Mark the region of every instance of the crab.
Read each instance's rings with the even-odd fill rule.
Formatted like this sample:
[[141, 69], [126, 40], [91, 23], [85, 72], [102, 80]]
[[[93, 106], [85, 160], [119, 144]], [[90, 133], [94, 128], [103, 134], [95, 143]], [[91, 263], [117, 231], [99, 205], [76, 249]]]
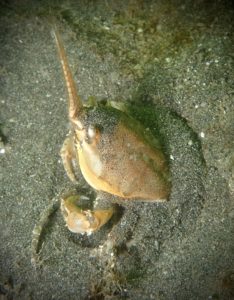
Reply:
[[[64, 142], [61, 151], [62, 161], [67, 174], [71, 181], [77, 182], [75, 166], [78, 165], [84, 178], [87, 182], [97, 193], [102, 192], [119, 197], [124, 201], [164, 201], [168, 200], [171, 188], [169, 168], [165, 154], [163, 152], [159, 139], [153, 135], [149, 128], [145, 128], [139, 121], [130, 115], [128, 111], [113, 103], [103, 104], [98, 104], [91, 106], [84, 105], [79, 96], [76, 87], [68, 62], [60, 35], [56, 29], [53, 32], [57, 47], [68, 92], [68, 114], [70, 123], [72, 128]], [[99, 229], [110, 220], [115, 212], [115, 208], [110, 196], [110, 201], [106, 201], [104, 206], [99, 203], [94, 205], [93, 209], [84, 209], [79, 206], [80, 195], [72, 195], [61, 200], [61, 209], [64, 219], [69, 230], [75, 233], [86, 234], [90, 234]]]

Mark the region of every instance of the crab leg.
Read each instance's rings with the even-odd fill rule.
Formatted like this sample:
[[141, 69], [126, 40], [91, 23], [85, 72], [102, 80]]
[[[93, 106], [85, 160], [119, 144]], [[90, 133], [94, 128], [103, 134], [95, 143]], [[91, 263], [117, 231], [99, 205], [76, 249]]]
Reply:
[[63, 165], [67, 174], [71, 181], [75, 183], [77, 181], [75, 173], [73, 164], [76, 160], [76, 152], [75, 152], [73, 139], [70, 133], [69, 135], [65, 140], [60, 151], [60, 154], [62, 159]]

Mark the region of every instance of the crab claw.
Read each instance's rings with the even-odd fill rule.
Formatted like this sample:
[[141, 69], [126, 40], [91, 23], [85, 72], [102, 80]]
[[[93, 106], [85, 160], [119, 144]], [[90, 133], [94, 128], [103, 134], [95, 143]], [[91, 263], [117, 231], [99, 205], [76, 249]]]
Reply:
[[89, 235], [93, 232], [99, 229], [110, 220], [114, 212], [113, 208], [102, 210], [84, 210], [77, 206], [76, 202], [81, 198], [77, 195], [75, 196], [70, 196], [66, 198], [61, 200], [61, 210], [65, 221], [68, 228], [71, 232], [85, 234]]

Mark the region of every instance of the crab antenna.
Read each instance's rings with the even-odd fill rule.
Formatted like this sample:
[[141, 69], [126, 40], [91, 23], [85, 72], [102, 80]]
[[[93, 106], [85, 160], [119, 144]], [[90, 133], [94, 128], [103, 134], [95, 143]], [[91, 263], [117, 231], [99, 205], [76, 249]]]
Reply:
[[78, 95], [76, 86], [71, 72], [65, 52], [62, 41], [58, 32], [55, 28], [54, 30], [53, 28], [52, 33], [55, 39], [60, 59], [62, 65], [63, 71], [64, 76], [68, 92], [69, 100], [68, 98], [69, 110], [69, 117], [72, 122], [76, 119], [83, 107], [82, 102], [79, 96]]

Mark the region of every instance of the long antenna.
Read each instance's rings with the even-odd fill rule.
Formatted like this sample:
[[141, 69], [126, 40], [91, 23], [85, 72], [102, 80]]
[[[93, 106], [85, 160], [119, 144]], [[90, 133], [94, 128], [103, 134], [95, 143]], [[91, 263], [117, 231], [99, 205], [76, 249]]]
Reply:
[[83, 106], [82, 102], [78, 95], [77, 89], [70, 69], [66, 55], [61, 38], [57, 30], [53, 28], [52, 33], [53, 37], [54, 36], [56, 43], [61, 63], [63, 70], [65, 80], [68, 92], [69, 117], [71, 121], [75, 121], [75, 118], [77, 121], [77, 118], [83, 107]]

